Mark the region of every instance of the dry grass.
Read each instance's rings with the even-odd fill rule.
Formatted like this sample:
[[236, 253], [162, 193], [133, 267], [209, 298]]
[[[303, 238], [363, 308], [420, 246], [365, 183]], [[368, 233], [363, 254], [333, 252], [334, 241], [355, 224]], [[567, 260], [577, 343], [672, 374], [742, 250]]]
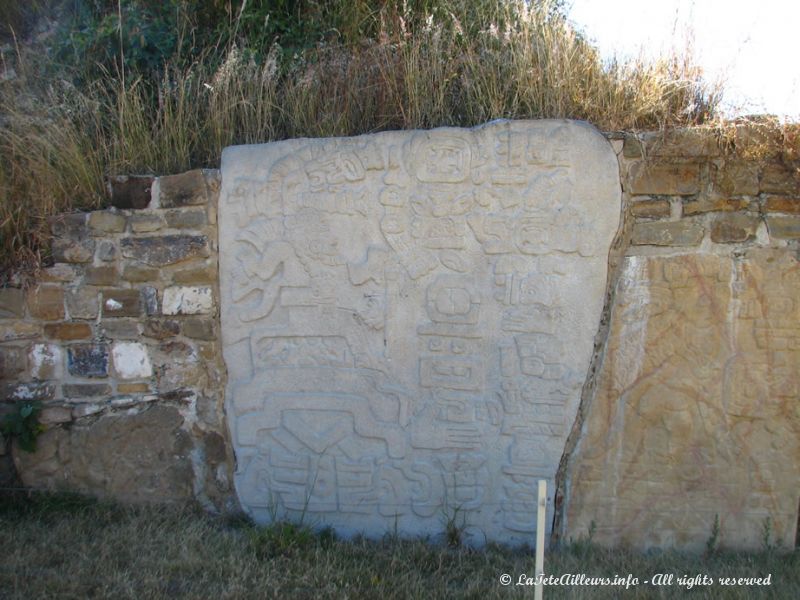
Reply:
[[[339, 541], [327, 534], [315, 535], [302, 528], [288, 525], [257, 529], [245, 521], [226, 520], [175, 507], [127, 507], [111, 504], [97, 504], [73, 496], [40, 496], [0, 498], [0, 595], [4, 598], [324, 598], [483, 598], [530, 597], [533, 589], [517, 586], [501, 587], [499, 575], [509, 573], [515, 579], [534, 570], [531, 552], [491, 547], [481, 551], [449, 548], [420, 541]], [[626, 590], [593, 587], [547, 588], [545, 598], [673, 598], [687, 595], [693, 598], [800, 598], [799, 553], [717, 554], [705, 558], [670, 553], [640, 554], [623, 550], [605, 551], [580, 543], [564, 551], [546, 554], [546, 573], [557, 575], [568, 573], [607, 577], [631, 575], [643, 580], [662, 572], [677, 576], [704, 574], [715, 578], [771, 575], [772, 585], [764, 588], [709, 586], [688, 591], [675, 585], [660, 588], [644, 585]]]
[[446, 125], [471, 126], [496, 118], [572, 118], [590, 121], [602, 129], [654, 129], [701, 122], [713, 116], [720, 91], [704, 84], [690, 56], [672, 56], [659, 61], [604, 64], [593, 47], [573, 31], [562, 15], [541, 2], [533, 10], [523, 1], [473, 3], [453, 0], [452, 10], [422, 19], [413, 31], [395, 2], [383, 12], [353, 15], [353, 19], [374, 19], [374, 35], [353, 43], [322, 43], [296, 57], [288, 57], [276, 47], [256, 63], [250, 50], [232, 44], [222, 53], [211, 48], [189, 63], [183, 60], [167, 64], [160, 79], [109, 71], [77, 88], [58, 75], [58, 65], [47, 63], [45, 41], [4, 53], [4, 62], [14, 65], [18, 77], [0, 84], [0, 268], [38, 264], [46, 250], [46, 217], [58, 211], [96, 207], [104, 202], [104, 175], [144, 172], [166, 174], [197, 166], [214, 167], [225, 145], [298, 137], [341, 136], [393, 129], [422, 128]]

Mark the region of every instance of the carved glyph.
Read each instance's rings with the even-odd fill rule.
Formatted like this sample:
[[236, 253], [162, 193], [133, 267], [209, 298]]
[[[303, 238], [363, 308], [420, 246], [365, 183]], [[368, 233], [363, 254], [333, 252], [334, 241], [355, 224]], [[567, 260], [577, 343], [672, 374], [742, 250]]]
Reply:
[[463, 517], [469, 542], [530, 542], [535, 529], [536, 479], [552, 482], [579, 402], [604, 301], [608, 250], [619, 224], [620, 198], [616, 159], [606, 140], [592, 127], [569, 121], [494, 122], [480, 128], [384, 133], [352, 138], [290, 141], [225, 149], [219, 215], [223, 346], [228, 370], [227, 411], [237, 458], [236, 488], [243, 506], [259, 521], [304, 515], [306, 522], [333, 525], [343, 533], [379, 536], [391, 530], [410, 535], [438, 532], [448, 517]]

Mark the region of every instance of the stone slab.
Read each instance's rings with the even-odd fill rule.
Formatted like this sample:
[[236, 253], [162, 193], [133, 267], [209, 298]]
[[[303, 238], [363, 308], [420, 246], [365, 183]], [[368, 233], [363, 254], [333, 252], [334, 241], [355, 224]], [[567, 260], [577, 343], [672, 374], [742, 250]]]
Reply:
[[536, 528], [536, 480], [548, 479], [550, 490], [581, 395], [604, 302], [609, 247], [619, 224], [621, 203], [617, 161], [609, 143], [593, 127], [570, 121], [494, 122], [479, 128], [383, 133], [353, 138], [298, 140], [225, 149], [222, 160], [222, 187], [219, 206], [222, 339], [229, 376], [226, 403], [238, 467], [234, 480], [242, 506], [259, 522], [288, 517], [332, 525], [343, 535], [437, 535], [449, 515], [465, 519], [466, 542], [530, 543]]
[[718, 514], [720, 548], [761, 550], [765, 523], [769, 517], [772, 539], [790, 550], [795, 544], [800, 473], [800, 413], [797, 408], [800, 386], [800, 264], [790, 252], [753, 248], [742, 256], [688, 255], [669, 257], [627, 257], [617, 290], [604, 361], [599, 370], [596, 391], [587, 408], [580, 441], [568, 464], [564, 540], [584, 538], [595, 521], [594, 542], [611, 547], [704, 549]]

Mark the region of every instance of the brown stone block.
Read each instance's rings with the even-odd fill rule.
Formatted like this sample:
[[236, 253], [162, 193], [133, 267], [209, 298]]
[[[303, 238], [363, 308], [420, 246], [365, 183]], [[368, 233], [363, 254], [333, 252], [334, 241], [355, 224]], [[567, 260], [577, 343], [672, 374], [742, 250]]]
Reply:
[[132, 282], [147, 282], [158, 281], [160, 272], [159, 269], [150, 268], [137, 265], [127, 265], [123, 272], [122, 279]]
[[17, 347], [0, 347], [0, 378], [10, 378], [26, 370], [27, 366], [26, 357], [26, 353], [24, 349]]
[[47, 285], [39, 285], [31, 290], [28, 294], [27, 302], [30, 313], [33, 318], [43, 320], [59, 320], [64, 319], [65, 314], [64, 305], [64, 291], [59, 287]]
[[94, 255], [95, 247], [95, 240], [89, 239], [76, 241], [65, 239], [55, 239], [52, 245], [52, 252], [54, 260], [61, 263], [87, 263], [91, 261]]
[[140, 315], [142, 310], [141, 301], [141, 295], [139, 290], [133, 289], [101, 289], [102, 299], [102, 314], [104, 318], [109, 317], [136, 317]]
[[183, 334], [189, 338], [208, 341], [215, 339], [214, 330], [214, 322], [210, 319], [194, 318], [184, 319], [182, 325]]
[[78, 268], [70, 264], [63, 263], [59, 263], [44, 269], [39, 272], [39, 280], [43, 282], [69, 282], [75, 280], [78, 276]]
[[66, 291], [66, 302], [70, 317], [74, 319], [95, 319], [99, 312], [99, 294], [97, 288], [85, 287], [78, 287], [80, 288]]
[[778, 162], [775, 162], [765, 165], [761, 173], [760, 190], [765, 193], [772, 194], [778, 194], [794, 196], [800, 196], [800, 171], [798, 168], [790, 167]]
[[176, 284], [203, 284], [216, 283], [218, 276], [216, 265], [210, 264], [201, 264], [203, 265], [188, 266], [172, 272], [172, 281]]
[[757, 217], [741, 214], [726, 214], [716, 216], [713, 221], [710, 234], [712, 241], [716, 243], [734, 243], [743, 242], [754, 239], [759, 220]]
[[0, 288], [0, 318], [20, 318], [24, 316], [25, 294], [20, 288]]
[[174, 337], [180, 333], [180, 325], [176, 320], [152, 319], [145, 320], [143, 335], [149, 337], [160, 340], [166, 339], [170, 337]]
[[644, 156], [651, 157], [698, 158], [719, 156], [721, 152], [718, 133], [713, 129], [691, 128], [670, 129], [662, 132], [648, 132], [641, 135], [641, 141], [644, 147]]
[[683, 221], [667, 222], [637, 223], [633, 228], [631, 244], [638, 245], [675, 246], [696, 246], [703, 240], [704, 229], [700, 224], [682, 220]]
[[199, 209], [179, 209], [167, 211], [165, 215], [167, 226], [176, 229], [203, 229], [207, 224], [206, 210], [202, 208]]
[[30, 323], [16, 320], [4, 323], [0, 322], [0, 341], [11, 341], [25, 339], [32, 339], [41, 336], [41, 325], [37, 323]]
[[203, 171], [198, 169], [175, 175], [158, 177], [160, 206], [164, 208], [173, 208], [185, 206], [206, 204], [209, 200], [206, 180]]
[[97, 267], [87, 267], [85, 274], [85, 283], [89, 285], [114, 285], [118, 279], [118, 272], [115, 266], [99, 266]]
[[150, 387], [148, 383], [140, 382], [138, 383], [118, 383], [117, 388], [118, 393], [123, 394], [129, 394], [146, 393], [150, 391]]
[[800, 214], [800, 197], [770, 196], [765, 199], [764, 207], [767, 212], [777, 212], [793, 214]]
[[48, 220], [51, 232], [53, 236], [61, 238], [82, 239], [88, 234], [88, 229], [86, 225], [87, 217], [87, 213], [63, 213], [50, 217]]
[[800, 217], [793, 217], [767, 216], [766, 221], [770, 236], [775, 238], [792, 240], [796, 239], [800, 239]]
[[123, 257], [131, 258], [148, 265], [156, 267], [170, 265], [193, 258], [209, 256], [208, 238], [205, 236], [179, 235], [168, 235], [123, 239], [121, 243]]
[[45, 324], [44, 329], [45, 336], [52, 339], [67, 341], [72, 340], [91, 339], [92, 335], [92, 330], [89, 324], [85, 323], [78, 323], [66, 322], [64, 323]]
[[93, 233], [101, 235], [109, 233], [122, 233], [125, 229], [126, 223], [126, 219], [123, 215], [107, 210], [102, 211], [95, 211], [89, 214], [89, 226]]
[[744, 199], [716, 198], [703, 197], [703, 198], [693, 201], [683, 203], [682, 211], [684, 216], [690, 216], [712, 212], [723, 212], [744, 210], [750, 207], [750, 201]]
[[631, 205], [631, 212], [633, 216], [643, 218], [656, 218], [669, 217], [671, 213], [670, 202], [662, 199], [654, 200], [644, 200], [634, 201]]
[[111, 394], [111, 389], [110, 385], [103, 383], [81, 383], [77, 384], [66, 384], [62, 385], [64, 397], [72, 399], [77, 398], [94, 397], [107, 396]]
[[130, 218], [131, 229], [133, 233], [144, 233], [157, 231], [163, 227], [164, 223], [162, 217], [158, 214], [133, 214]]
[[676, 164], [660, 162], [640, 161], [632, 164], [628, 178], [631, 194], [686, 195], [698, 194], [700, 181], [699, 164]]
[[150, 176], [116, 176], [108, 178], [108, 184], [111, 201], [111, 205], [117, 208], [124, 209], [144, 209], [149, 205], [151, 198], [151, 188], [154, 178]]
[[727, 160], [721, 165], [712, 168], [712, 182], [721, 195], [728, 196], [755, 195], [759, 193], [759, 165], [753, 161], [739, 160]]

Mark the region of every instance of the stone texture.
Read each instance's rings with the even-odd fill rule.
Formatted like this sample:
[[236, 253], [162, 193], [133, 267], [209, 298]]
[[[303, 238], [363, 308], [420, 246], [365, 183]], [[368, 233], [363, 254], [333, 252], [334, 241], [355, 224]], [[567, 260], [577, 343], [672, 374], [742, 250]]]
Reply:
[[656, 218], [669, 217], [671, 213], [670, 201], [661, 199], [642, 200], [636, 201], [631, 204], [631, 212], [633, 216], [643, 218]]
[[800, 239], [800, 217], [789, 217], [767, 216], [766, 219], [769, 235], [774, 238], [793, 240]]
[[147, 316], [151, 316], [159, 314], [158, 292], [156, 288], [149, 286], [141, 287], [141, 295], [144, 307], [145, 313]]
[[765, 193], [793, 195], [794, 196], [800, 196], [800, 172], [796, 169], [781, 163], [776, 162], [767, 164], [762, 171], [760, 183], [760, 190]]
[[800, 214], [800, 197], [796, 198], [781, 196], [768, 196], [764, 202], [764, 207], [767, 212], [775, 212], [793, 214]]
[[69, 428], [56, 427], [42, 434], [38, 440], [36, 453], [14, 452], [14, 459], [24, 485], [36, 489], [64, 489], [104, 497], [133, 502], [186, 501], [191, 499], [193, 475], [190, 456], [191, 444], [187, 433], [181, 429], [183, 419], [176, 408], [164, 406], [151, 406], [148, 410], [135, 414], [118, 413], [105, 415], [94, 420], [78, 421]]
[[759, 217], [743, 214], [724, 214], [722, 215], [716, 215], [713, 220], [710, 233], [711, 240], [716, 243], [739, 243], [748, 241], [755, 238], [756, 230], [760, 221]]
[[160, 204], [162, 208], [169, 208], [206, 204], [209, 200], [207, 184], [203, 171], [199, 169], [176, 175], [159, 177]]
[[63, 213], [49, 218], [50, 230], [54, 237], [59, 237], [75, 239], [81, 239], [88, 235], [87, 220], [87, 213]]
[[172, 282], [179, 285], [188, 284], [204, 284], [215, 283], [218, 278], [217, 270], [214, 264], [197, 266], [198, 265], [188, 266], [175, 270], [172, 274]]
[[121, 342], [113, 345], [112, 350], [112, 355], [114, 367], [117, 376], [122, 379], [138, 379], [150, 377], [153, 373], [149, 355], [146, 347], [142, 344], [134, 342]]
[[117, 389], [118, 393], [123, 394], [135, 394], [146, 393], [150, 391], [150, 387], [149, 384], [141, 382], [133, 383], [129, 383], [121, 382], [117, 384]]
[[111, 199], [111, 205], [120, 209], [144, 209], [149, 205], [151, 198], [151, 189], [154, 177], [148, 176], [115, 176], [108, 179], [108, 183]]
[[717, 191], [724, 196], [756, 195], [759, 191], [759, 169], [758, 164], [752, 161], [740, 160], [727, 160], [712, 170], [712, 180]]
[[166, 211], [165, 215], [167, 226], [176, 229], [201, 229], [207, 225], [206, 209], [184, 209], [182, 210], [174, 210]]
[[184, 287], [172, 286], [164, 289], [163, 296], [163, 303], [162, 312], [166, 315], [184, 315], [207, 314], [213, 310], [213, 295], [210, 287]]
[[102, 240], [98, 246], [96, 253], [97, 259], [103, 262], [109, 262], [113, 261], [116, 257], [117, 252], [115, 244], [113, 242], [106, 240]]
[[163, 227], [164, 221], [160, 214], [139, 214], [130, 216], [131, 231], [135, 233], [144, 233], [157, 231]]
[[78, 271], [75, 265], [59, 263], [41, 270], [39, 273], [39, 280], [43, 282], [69, 282], [75, 280], [78, 276]]
[[104, 286], [114, 285], [117, 281], [119, 275], [115, 266], [107, 265], [109, 266], [86, 267], [84, 282], [89, 285]]
[[127, 265], [123, 272], [122, 279], [132, 282], [142, 282], [157, 281], [159, 278], [159, 270], [157, 269], [135, 265]]
[[773, 539], [792, 549], [797, 528], [800, 469], [800, 415], [796, 407], [800, 391], [800, 266], [790, 253], [754, 248], [736, 259], [709, 255], [626, 258], [617, 291], [604, 360], [600, 368], [595, 392], [587, 407], [581, 440], [569, 460], [564, 539], [585, 537], [592, 521], [596, 523], [594, 542], [608, 546], [627, 545], [637, 548], [703, 549], [711, 533], [714, 516], [719, 514], [721, 547], [760, 549], [765, 518], [771, 518]]
[[711, 212], [734, 211], [747, 210], [752, 203], [746, 199], [736, 199], [704, 196], [696, 200], [685, 202], [683, 203], [682, 212], [684, 216], [690, 216], [703, 214]]
[[102, 297], [103, 317], [136, 317], [140, 315], [142, 310], [141, 295], [139, 290], [135, 289], [102, 289]]
[[633, 228], [631, 243], [637, 245], [674, 246], [678, 247], [698, 245], [702, 240], [705, 231], [700, 224], [689, 221], [683, 221], [666, 222], [636, 223]]
[[4, 323], [0, 322], [0, 341], [4, 342], [25, 339], [32, 339], [41, 336], [41, 325], [37, 323], [32, 323], [20, 321], [12, 321]]
[[30, 366], [30, 373], [33, 378], [42, 380], [57, 379], [63, 375], [63, 352], [60, 346], [54, 344], [39, 343], [31, 345], [28, 355], [28, 362]]
[[63, 384], [62, 389], [64, 396], [69, 399], [80, 398], [87, 398], [107, 396], [111, 394], [111, 389], [110, 385], [103, 383], [82, 383], [78, 384]]
[[99, 291], [95, 288], [81, 287], [73, 290], [67, 290], [65, 296], [67, 309], [71, 318], [76, 319], [82, 319], [95, 320], [99, 312], [100, 303], [99, 298]]
[[72, 407], [52, 406], [43, 408], [39, 416], [40, 423], [47, 425], [51, 425], [65, 423], [72, 421]]
[[645, 157], [698, 158], [716, 157], [721, 154], [719, 140], [715, 131], [711, 129], [691, 128], [683, 128], [679, 129], [669, 129], [662, 132], [648, 132], [640, 134]]
[[44, 401], [53, 399], [55, 396], [55, 387], [53, 383], [33, 382], [7, 382], [5, 383], [0, 383], [0, 401], [4, 400], [9, 401], [27, 400], [34, 401]]
[[178, 335], [180, 331], [180, 326], [178, 322], [174, 320], [156, 319], [147, 319], [144, 324], [144, 328], [143, 335], [149, 337], [156, 339], [161, 340]]
[[45, 285], [39, 285], [29, 291], [27, 298], [28, 307], [31, 317], [36, 319], [48, 321], [63, 319], [65, 315], [64, 304], [64, 295], [63, 291], [60, 287]]
[[632, 164], [628, 179], [630, 183], [630, 193], [635, 194], [693, 195], [699, 192], [699, 166], [695, 164], [678, 164], [644, 161], [639, 161]]
[[67, 239], [54, 239], [52, 246], [52, 252], [54, 260], [61, 263], [87, 263], [91, 261], [94, 255], [95, 247], [95, 240], [89, 239], [75, 241]]
[[67, 350], [67, 363], [69, 373], [74, 376], [94, 378], [97, 377], [107, 377], [108, 373], [108, 347], [104, 344], [79, 344], [70, 346]]
[[24, 317], [25, 307], [25, 292], [18, 288], [9, 288], [0, 288], [0, 318], [20, 318]]
[[349, 139], [298, 140], [224, 150], [219, 215], [222, 338], [229, 379], [225, 402], [238, 463], [236, 486], [242, 506], [259, 521], [269, 521], [271, 510], [336, 526], [344, 535], [359, 532], [380, 536], [396, 527], [400, 534], [427, 534], [442, 530], [442, 515], [458, 510], [468, 525], [464, 533], [469, 544], [530, 542], [536, 527], [536, 479], [553, 481], [587, 373], [604, 301], [609, 246], [617, 230], [621, 206], [617, 159], [609, 143], [592, 127], [569, 121], [495, 122], [481, 128], [385, 133]]
[[164, 235], [166, 236], [127, 238], [121, 241], [122, 253], [124, 257], [135, 259], [142, 263], [152, 266], [164, 266], [177, 263], [192, 258], [209, 256], [208, 241], [206, 236], [178, 235]]
[[89, 214], [89, 227], [95, 235], [102, 235], [110, 233], [121, 233], [125, 230], [126, 220], [123, 215], [109, 211], [96, 211]]
[[44, 333], [46, 337], [58, 340], [65, 341], [88, 339], [92, 337], [92, 330], [89, 324], [85, 323], [80, 323], [66, 322], [64, 323], [54, 323], [44, 325]]
[[119, 318], [103, 320], [100, 325], [103, 337], [114, 340], [121, 339], [134, 339], [139, 337], [141, 333], [141, 327], [138, 319]]
[[23, 348], [6, 346], [0, 348], [0, 379], [8, 379], [13, 377], [23, 371], [27, 368], [26, 357], [26, 353]]
[[158, 391], [164, 393], [182, 391], [189, 387], [197, 387], [202, 385], [207, 374], [207, 367], [199, 359], [197, 352], [193, 346], [185, 342], [169, 340], [160, 344], [153, 359], [155, 367]]
[[216, 339], [214, 328], [213, 321], [209, 319], [193, 318], [183, 320], [183, 334], [189, 338], [209, 341]]

